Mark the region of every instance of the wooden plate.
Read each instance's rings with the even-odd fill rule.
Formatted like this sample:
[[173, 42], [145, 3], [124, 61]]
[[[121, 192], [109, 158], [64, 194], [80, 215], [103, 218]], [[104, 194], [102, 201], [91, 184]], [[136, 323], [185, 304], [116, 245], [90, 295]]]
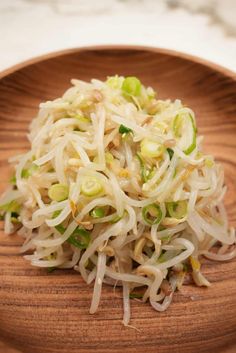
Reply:
[[[88, 312], [93, 288], [85, 284], [78, 273], [71, 270], [58, 270], [48, 275], [46, 270], [34, 268], [19, 255], [20, 238], [16, 236], [6, 236], [1, 229], [0, 240], [0, 337], [24, 352], [37, 353], [95, 352], [100, 353], [114, 352], [161, 353], [178, 352], [185, 353], [222, 352], [226, 352], [226, 347], [236, 348], [236, 283], [235, 279], [236, 261], [225, 263], [207, 262], [202, 269], [213, 285], [210, 289], [198, 288], [192, 285], [184, 286], [183, 290], [175, 295], [173, 303], [166, 313], [156, 313], [149, 305], [132, 300], [132, 324], [139, 330], [122, 327], [122, 301], [120, 291], [104, 285], [102, 298], [99, 312], [91, 317]], [[36, 113], [40, 102], [58, 97], [69, 87], [71, 78], [89, 80], [94, 77], [103, 79], [107, 76], [116, 74], [137, 76], [146, 84], [156, 88], [161, 98], [179, 98], [195, 110], [200, 133], [205, 134], [205, 150], [215, 155], [218, 160], [224, 164], [228, 189], [226, 202], [230, 223], [236, 227], [236, 188], [235, 177], [236, 155], [236, 79], [234, 74], [215, 65], [179, 53], [151, 48], [115, 46], [117, 47], [97, 47], [71, 50], [42, 57], [17, 66], [1, 74], [0, 85], [0, 162], [1, 172], [0, 191], [5, 190], [11, 171], [7, 161], [9, 157], [26, 150], [29, 146], [26, 136], [29, 123]]]

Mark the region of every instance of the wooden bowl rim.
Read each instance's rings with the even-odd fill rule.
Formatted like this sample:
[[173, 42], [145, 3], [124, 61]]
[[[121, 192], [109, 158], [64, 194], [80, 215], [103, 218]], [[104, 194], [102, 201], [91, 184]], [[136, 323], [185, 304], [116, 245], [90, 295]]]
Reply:
[[193, 62], [200, 65], [204, 66], [214, 71], [217, 71], [222, 74], [236, 81], [236, 73], [232, 70], [203, 58], [175, 50], [152, 46], [132, 45], [125, 45], [122, 44], [118, 45], [92, 45], [84, 46], [73, 48], [65, 49], [51, 52], [28, 59], [14, 65], [4, 70], [0, 71], [0, 80], [20, 70], [32, 65], [51, 59], [66, 55], [86, 52], [93, 51], [109, 51], [113, 50], [116, 51], [118, 50], [123, 51], [127, 50], [140, 51], [146, 51], [151, 53], [162, 54], [174, 57]]

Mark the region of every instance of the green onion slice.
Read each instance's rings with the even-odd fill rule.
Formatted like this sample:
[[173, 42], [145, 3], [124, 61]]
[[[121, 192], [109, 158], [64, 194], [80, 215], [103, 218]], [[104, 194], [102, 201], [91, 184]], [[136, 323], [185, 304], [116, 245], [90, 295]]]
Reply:
[[101, 207], [95, 207], [94, 209], [90, 211], [90, 216], [93, 218], [101, 218], [105, 216], [105, 209]]
[[[22, 170], [21, 174], [21, 178], [26, 179], [28, 179], [35, 171], [39, 169], [39, 165], [38, 167], [37, 165], [33, 163], [29, 168], [26, 168]], [[16, 185], [16, 177], [14, 174], [10, 179], [10, 183], [14, 185]]]
[[102, 192], [103, 191], [103, 187], [99, 179], [95, 177], [87, 177], [82, 181], [81, 188], [81, 192], [86, 196], [95, 196]]
[[167, 210], [169, 214], [169, 216], [178, 219], [180, 219], [186, 216], [187, 212], [187, 201], [185, 200], [181, 200], [183, 201], [174, 202], [170, 202], [166, 203]]
[[123, 82], [122, 87], [121, 87], [123, 92], [125, 95], [134, 96], [139, 96], [141, 93], [141, 87], [142, 87], [141, 83], [139, 79], [135, 77], [126, 77]]
[[146, 167], [143, 159], [140, 154], [141, 153], [137, 153], [136, 156], [140, 164], [141, 172], [141, 176], [142, 180], [144, 183], [151, 179], [154, 175], [156, 171], [156, 169], [157, 168], [153, 167], [149, 169]]
[[142, 216], [144, 220], [148, 225], [152, 225], [157, 224], [161, 221], [162, 216], [162, 212], [159, 205], [153, 203], [142, 208]]
[[66, 229], [65, 228], [62, 224], [57, 224], [59, 225], [55, 226], [56, 230], [61, 234], [65, 234], [64, 233]]
[[53, 185], [49, 188], [48, 195], [53, 201], [55, 201], [59, 202], [64, 200], [68, 198], [69, 193], [69, 189], [67, 185], [58, 183]]
[[32, 163], [29, 168], [27, 168], [23, 169], [21, 173], [21, 177], [25, 179], [29, 178], [33, 173], [39, 169], [39, 166], [35, 165], [37, 164]]
[[174, 118], [172, 127], [175, 138], [176, 137], [177, 141], [177, 145], [185, 154], [189, 155], [196, 147], [196, 135], [197, 131], [195, 121], [192, 115], [188, 113], [181, 113], [183, 114], [179, 114]]
[[76, 247], [82, 249], [87, 249], [87, 248], [89, 245], [91, 238], [90, 233], [83, 228], [81, 227], [77, 227], [71, 235], [67, 240], [67, 242]]
[[140, 145], [141, 147], [141, 155], [145, 157], [155, 158], [161, 156], [165, 150], [163, 145], [157, 142], [144, 138], [146, 139], [142, 140]]
[[140, 164], [141, 172], [141, 177], [143, 182], [146, 182], [148, 180], [147, 177], [147, 172], [146, 168], [144, 164], [144, 162], [140, 154], [138, 153], [137, 152], [136, 157], [137, 157]]
[[[61, 234], [62, 234], [64, 233], [66, 229], [65, 228], [62, 224], [63, 223], [59, 224], [56, 226], [55, 227], [57, 231]], [[54, 212], [52, 216], [52, 218], [56, 218], [61, 212], [61, 210], [58, 210]]]

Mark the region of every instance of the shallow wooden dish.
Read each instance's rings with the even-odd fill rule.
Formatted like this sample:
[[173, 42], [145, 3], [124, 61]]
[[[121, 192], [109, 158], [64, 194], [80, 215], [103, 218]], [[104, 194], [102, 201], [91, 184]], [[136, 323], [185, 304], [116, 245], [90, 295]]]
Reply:
[[[184, 286], [183, 290], [175, 295], [173, 303], [166, 313], [157, 313], [147, 304], [132, 301], [132, 325], [141, 330], [122, 327], [122, 301], [120, 291], [104, 285], [102, 298], [99, 312], [91, 317], [88, 312], [93, 288], [85, 284], [77, 272], [57, 270], [49, 275], [46, 270], [34, 268], [19, 255], [20, 237], [4, 235], [1, 223], [0, 246], [0, 338], [13, 345], [24, 352], [32, 353], [95, 352], [101, 353], [112, 352], [149, 352], [167, 353], [171, 351], [185, 353], [221, 352], [236, 351], [236, 283], [235, 279], [236, 261], [226, 263], [208, 262], [204, 265], [204, 272], [213, 284], [210, 289], [198, 288], [192, 285]], [[103, 79], [109, 75], [117, 74], [138, 76], [145, 84], [156, 88], [161, 98], [179, 98], [195, 110], [200, 132], [205, 135], [205, 150], [213, 154], [224, 164], [228, 189], [226, 203], [231, 224], [236, 226], [236, 205], [235, 201], [236, 189], [235, 177], [236, 155], [236, 79], [234, 74], [215, 65], [181, 54], [165, 50], [137, 47], [118, 47], [99, 47], [71, 50], [50, 55], [21, 64], [1, 74], [0, 78], [0, 164], [1, 170], [0, 193], [5, 189], [11, 172], [7, 162], [8, 157], [26, 150], [28, 146], [26, 135], [29, 123], [37, 110], [39, 102], [51, 99], [61, 95], [70, 84], [70, 78], [78, 78], [88, 80], [94, 77]]]

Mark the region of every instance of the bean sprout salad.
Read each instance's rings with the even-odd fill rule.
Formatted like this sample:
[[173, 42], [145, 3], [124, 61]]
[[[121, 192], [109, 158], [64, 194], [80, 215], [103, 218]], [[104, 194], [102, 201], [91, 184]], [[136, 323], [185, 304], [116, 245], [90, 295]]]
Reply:
[[89, 313], [97, 312], [103, 283], [122, 287], [124, 308], [123, 323], [128, 326], [131, 317], [130, 298], [139, 298], [150, 303], [155, 310], [164, 312], [172, 301], [173, 293], [181, 288], [187, 273], [199, 287], [211, 285], [201, 271], [201, 260], [203, 256], [209, 259], [223, 261], [232, 259], [236, 254], [234, 229], [229, 227], [223, 201], [226, 190], [222, 166], [215, 162], [213, 156], [203, 153], [201, 146], [203, 137], [198, 135], [194, 112], [178, 100], [160, 100], [151, 87], [145, 87], [137, 77], [112, 76], [103, 81], [92, 79], [90, 83], [79, 80], [72, 80], [73, 86], [60, 98], [40, 104], [39, 112], [30, 125], [29, 139], [31, 147], [26, 153], [9, 159], [15, 169], [10, 186], [0, 199], [0, 214], [4, 221], [5, 233], [17, 232], [25, 239], [21, 250], [32, 265], [47, 268], [51, 271], [56, 268], [74, 268], [88, 284], [94, 282], [93, 297]]

